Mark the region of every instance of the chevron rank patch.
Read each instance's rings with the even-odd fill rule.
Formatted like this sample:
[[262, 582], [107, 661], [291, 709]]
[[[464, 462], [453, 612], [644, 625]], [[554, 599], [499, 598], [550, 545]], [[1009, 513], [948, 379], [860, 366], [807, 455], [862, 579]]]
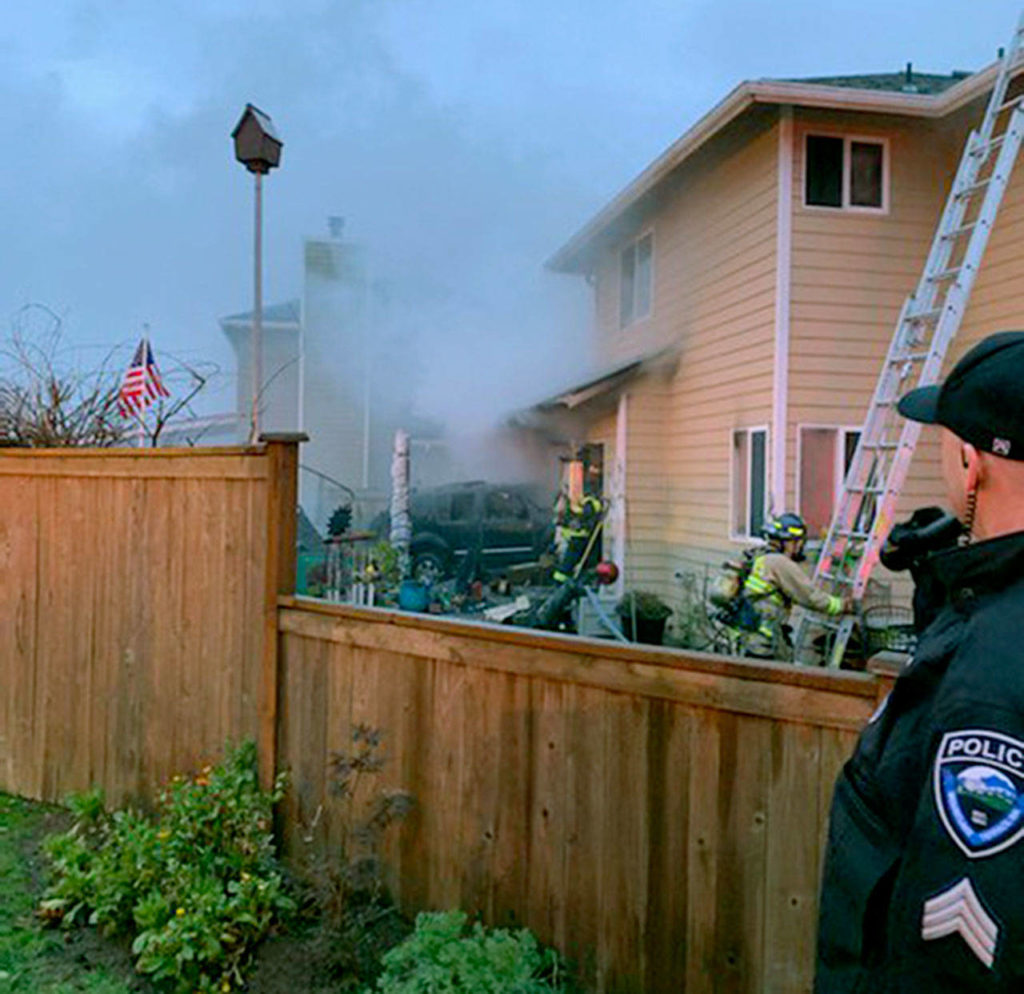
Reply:
[[1024, 834], [1024, 742], [1000, 733], [983, 730], [964, 730], [944, 734], [934, 765], [934, 789], [937, 808], [946, 832], [970, 859], [991, 856], [1015, 844]]
[[925, 902], [922, 920], [922, 938], [927, 941], [959, 934], [970, 949], [987, 968], [992, 969], [1000, 931], [998, 925], [986, 911], [968, 878], [964, 877], [951, 888]]

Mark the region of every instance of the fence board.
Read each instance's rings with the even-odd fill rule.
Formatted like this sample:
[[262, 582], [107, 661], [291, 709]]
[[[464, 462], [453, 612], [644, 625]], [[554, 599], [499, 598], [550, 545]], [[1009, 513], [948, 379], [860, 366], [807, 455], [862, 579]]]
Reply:
[[[97, 783], [112, 803], [146, 797], [171, 774], [221, 752], [225, 740], [254, 736], [259, 729], [265, 625], [275, 654], [276, 594], [286, 589], [275, 582], [288, 566], [288, 555], [276, 554], [274, 591], [266, 591], [267, 548], [284, 548], [275, 528], [293, 515], [287, 474], [294, 445], [276, 441], [263, 447], [226, 450], [0, 450], [0, 645], [4, 700], [0, 708], [0, 787], [49, 801]], [[279, 506], [277, 524], [268, 509]]]
[[[386, 849], [397, 861], [398, 898], [406, 911], [458, 905], [498, 925], [526, 924], [572, 957], [589, 989], [612, 992], [806, 991], [811, 979], [822, 824], [829, 785], [874, 705], [878, 685], [870, 676], [803, 671], [426, 619], [281, 598], [281, 668], [286, 687], [300, 686], [314, 644], [329, 646], [327, 683], [352, 680], [352, 714], [330, 694], [324, 717], [336, 731], [360, 721], [381, 726], [395, 761], [383, 782], [412, 791], [418, 807]], [[282, 697], [280, 763], [306, 769], [316, 741], [289, 716], [295, 704]], [[326, 795], [322, 802], [330, 838], [343, 811]]]

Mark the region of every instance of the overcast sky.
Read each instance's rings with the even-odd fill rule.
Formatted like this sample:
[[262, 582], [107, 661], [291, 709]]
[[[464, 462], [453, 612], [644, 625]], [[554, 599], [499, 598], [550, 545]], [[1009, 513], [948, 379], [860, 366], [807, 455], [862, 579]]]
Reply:
[[[265, 300], [270, 303], [300, 294], [302, 237], [324, 233], [326, 215], [345, 215], [348, 236], [370, 246], [376, 271], [401, 283], [422, 306], [417, 330], [426, 344], [420, 406], [427, 415], [481, 414], [538, 396], [587, 365], [583, 332], [589, 297], [573, 278], [544, 274], [543, 261], [613, 195], [742, 79], [898, 71], [908, 60], [924, 72], [981, 68], [1008, 41], [1019, 7], [1004, 0], [861, 0], [857, 2], [654, 0], [104, 0], [7, 0], [0, 24], [0, 117], [3, 139], [0, 173], [0, 313], [6, 330], [25, 303], [42, 303], [63, 315], [69, 340], [98, 349], [133, 340], [148, 322], [157, 349], [213, 360], [234, 373], [217, 318], [251, 306], [251, 179], [233, 159], [228, 135], [247, 100], [270, 112], [285, 142], [282, 167], [266, 181]], [[209, 401], [221, 410], [230, 407], [233, 387]]]

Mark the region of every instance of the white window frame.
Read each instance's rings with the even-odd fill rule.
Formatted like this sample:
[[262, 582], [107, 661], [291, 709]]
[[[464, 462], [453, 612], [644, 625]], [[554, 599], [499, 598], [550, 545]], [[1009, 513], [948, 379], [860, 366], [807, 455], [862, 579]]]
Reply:
[[[890, 142], [888, 137], [811, 129], [803, 132], [802, 139], [801, 204], [806, 211], [819, 212], [882, 215], [888, 214], [890, 209]], [[843, 140], [842, 206], [811, 204], [807, 203], [807, 177], [808, 163], [807, 140], [812, 137], [834, 138]], [[854, 142], [880, 145], [882, 149], [882, 205], [878, 207], [850, 204], [850, 190], [852, 179], [852, 146]]]
[[[618, 304], [618, 325], [620, 332], [631, 328], [640, 322], [649, 319], [653, 311], [655, 278], [655, 242], [653, 228], [647, 228], [635, 237], [620, 246], [617, 256]], [[635, 281], [637, 250], [639, 243], [646, 239], [650, 239], [651, 250], [650, 255], [650, 280], [647, 311], [641, 314], [636, 312], [636, 285]], [[624, 290], [622, 278], [622, 258], [627, 251], [632, 251], [634, 263], [634, 283], [633, 304], [629, 317], [624, 319], [622, 313], [622, 302]]]
[[[729, 500], [728, 519], [729, 537], [731, 541], [749, 543], [763, 541], [763, 536], [749, 534], [751, 483], [752, 477], [753, 447], [750, 440], [752, 435], [759, 432], [764, 433], [764, 502], [762, 510], [763, 517], [766, 522], [769, 516], [771, 469], [770, 429], [768, 424], [731, 428], [729, 435]], [[743, 498], [744, 502], [743, 517], [746, 529], [744, 532], [737, 532], [734, 527], [738, 509], [735, 502], [737, 480], [734, 455], [735, 437], [741, 433], [747, 435], [747, 488]]]
[[797, 456], [795, 468], [795, 495], [796, 513], [802, 514], [801, 487], [803, 455], [804, 457], [803, 434], [804, 430], [827, 430], [836, 432], [836, 443], [834, 455], [834, 471], [833, 516], [844, 484], [846, 473], [844, 464], [847, 438], [853, 433], [862, 434], [863, 425], [841, 425], [833, 423], [802, 422], [797, 424]]

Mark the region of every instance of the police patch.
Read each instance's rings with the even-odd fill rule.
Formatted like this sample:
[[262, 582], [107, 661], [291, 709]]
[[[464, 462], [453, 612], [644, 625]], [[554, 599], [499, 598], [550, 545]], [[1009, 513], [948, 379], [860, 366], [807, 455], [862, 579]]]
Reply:
[[937, 807], [944, 827], [962, 851], [970, 858], [987, 857], [1010, 847], [1024, 835], [1024, 742], [999, 733], [982, 730], [965, 730], [944, 734], [936, 758], [934, 772], [934, 787]]

